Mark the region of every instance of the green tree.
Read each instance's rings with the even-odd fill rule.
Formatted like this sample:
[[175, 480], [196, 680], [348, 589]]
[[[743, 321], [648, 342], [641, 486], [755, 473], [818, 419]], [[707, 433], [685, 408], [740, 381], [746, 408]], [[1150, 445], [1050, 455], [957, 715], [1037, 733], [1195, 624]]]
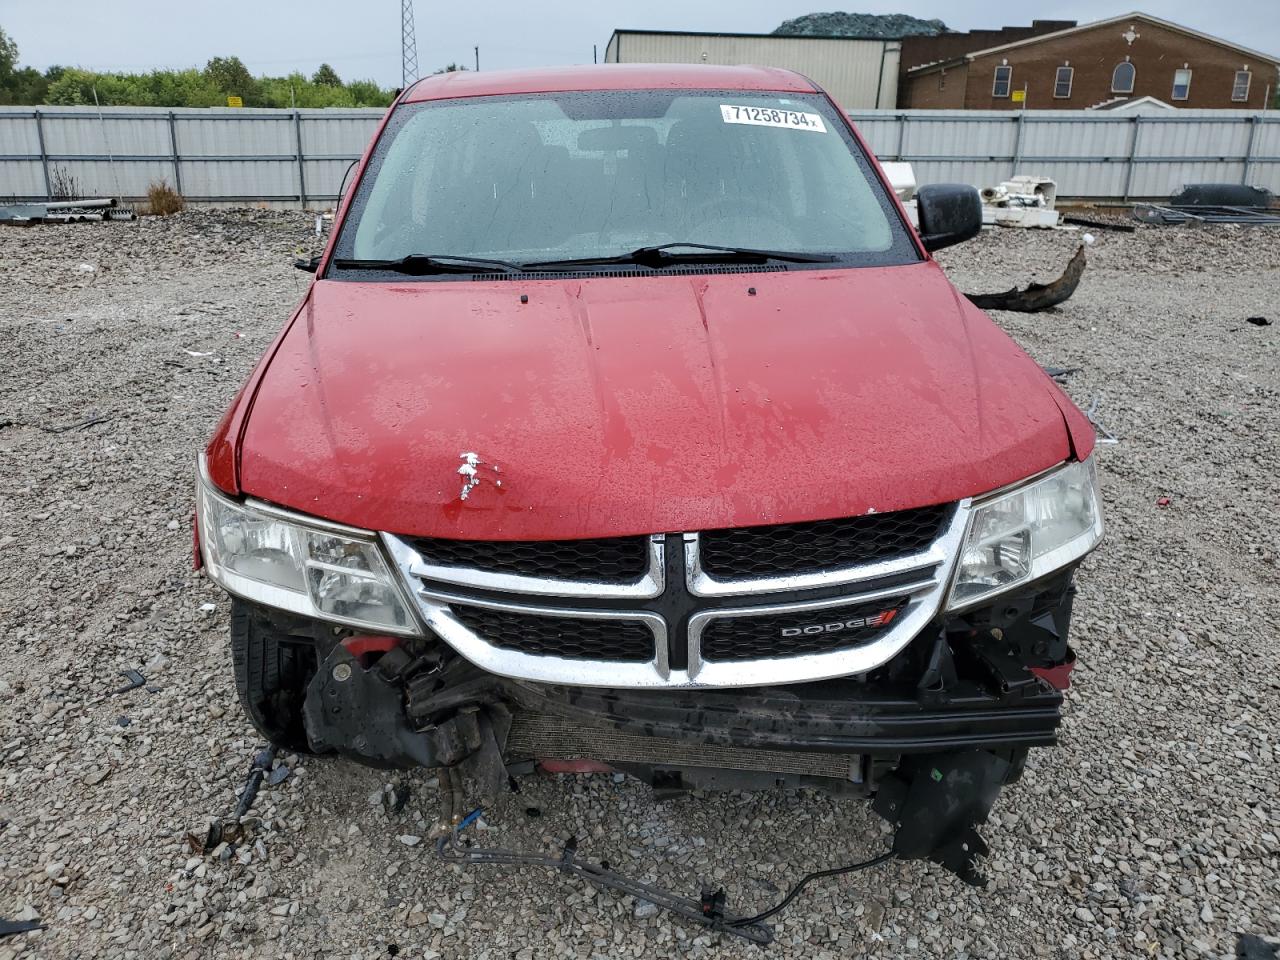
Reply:
[[253, 77], [239, 57], [212, 58], [204, 69], [157, 70], [142, 74], [106, 73], [52, 65], [43, 74], [32, 68], [19, 68], [17, 45], [0, 29], [0, 103], [25, 104], [90, 105], [96, 101], [104, 106], [119, 105], [180, 107], [208, 107], [225, 105], [227, 95], [239, 95], [247, 105], [289, 108], [386, 107], [394, 95], [368, 79], [344, 84], [330, 65], [322, 65], [310, 79], [298, 71], [286, 77]]
[[347, 89], [352, 97], [354, 107], [389, 107], [392, 97], [389, 91], [384, 91], [373, 80], [358, 80], [347, 83]]
[[17, 66], [18, 54], [17, 44], [0, 27], [0, 84], [5, 84], [9, 79]]
[[342, 86], [342, 82], [339, 76], [333, 68], [328, 63], [323, 63], [312, 76], [311, 81], [314, 84], [323, 86], [336, 87]]
[[234, 57], [215, 57], [209, 60], [203, 71], [205, 79], [216, 89], [228, 96], [240, 96], [247, 105], [256, 105], [259, 98], [259, 85], [239, 58]]
[[42, 104], [45, 100], [49, 84], [45, 76], [33, 68], [27, 67], [13, 71], [7, 83], [0, 84], [0, 102], [8, 101], [14, 104], [29, 105]]
[[466, 66], [451, 62], [447, 65], [432, 72], [435, 75], [456, 72], [461, 72], [469, 70]]

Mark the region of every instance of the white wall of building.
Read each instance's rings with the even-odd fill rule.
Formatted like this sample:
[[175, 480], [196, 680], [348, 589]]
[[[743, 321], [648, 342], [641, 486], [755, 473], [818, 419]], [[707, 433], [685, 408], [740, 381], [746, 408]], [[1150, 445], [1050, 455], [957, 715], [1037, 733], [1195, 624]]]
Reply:
[[605, 61], [617, 63], [675, 63], [727, 65], [754, 65], [787, 68], [807, 76], [826, 90], [845, 110], [891, 108], [896, 105], [900, 43], [896, 41], [803, 37], [779, 37], [767, 35], [696, 34], [627, 31], [616, 31], [607, 47]]

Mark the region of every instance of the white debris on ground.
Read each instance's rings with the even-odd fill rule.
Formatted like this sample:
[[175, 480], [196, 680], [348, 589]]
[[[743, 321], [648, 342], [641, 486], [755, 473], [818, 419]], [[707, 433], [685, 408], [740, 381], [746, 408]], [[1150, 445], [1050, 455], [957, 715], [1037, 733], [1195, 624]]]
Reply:
[[[1053, 312], [997, 318], [1041, 363], [1080, 368], [1065, 387], [1083, 407], [1094, 399], [1121, 443], [1098, 448], [1109, 521], [1105, 547], [1084, 565], [1072, 639], [1080, 657], [1059, 750], [1034, 752], [1024, 779], [1003, 794], [987, 827], [989, 887], [973, 890], [930, 863], [899, 863], [809, 888], [783, 916], [768, 952], [678, 922], [645, 906], [536, 869], [441, 867], [427, 838], [438, 815], [438, 782], [426, 771], [399, 779], [343, 761], [285, 757], [287, 780], [263, 784], [251, 814], [254, 841], [228, 860], [194, 853], [186, 835], [231, 812], [260, 742], [240, 713], [232, 683], [225, 597], [190, 568], [193, 457], [310, 279], [291, 268], [295, 247], [311, 240], [311, 215], [185, 213], [170, 219], [0, 231], [0, 615], [0, 918], [40, 918], [49, 929], [0, 940], [0, 958], [385, 958], [541, 958], [702, 957], [1177, 958], [1233, 956], [1237, 933], [1280, 934], [1280, 681], [1275, 623], [1279, 622], [1280, 326], [1251, 326], [1246, 317], [1280, 316], [1280, 231], [1140, 227], [1135, 235], [1100, 234], [1077, 295]], [[886, 848], [886, 828], [864, 803], [805, 794], [701, 795], [656, 806], [643, 785], [606, 776], [533, 778], [484, 812], [486, 844], [547, 851], [574, 835], [583, 855], [690, 895], [723, 884], [733, 910], [768, 907], [804, 872], [862, 859]], [[1070, 232], [1006, 231], [942, 253], [944, 265], [965, 290], [1000, 289], [1057, 276], [1080, 240]], [[145, 685], [113, 697], [124, 669], [143, 670]], [[217, 352], [221, 366], [182, 354], [191, 343]]]
[[983, 204], [983, 225], [1030, 228], [1053, 228], [1059, 225], [1060, 216], [1055, 209], [1057, 187], [1056, 182], [1046, 176], [1021, 174], [1013, 177], [995, 186], [981, 189], [980, 193]]

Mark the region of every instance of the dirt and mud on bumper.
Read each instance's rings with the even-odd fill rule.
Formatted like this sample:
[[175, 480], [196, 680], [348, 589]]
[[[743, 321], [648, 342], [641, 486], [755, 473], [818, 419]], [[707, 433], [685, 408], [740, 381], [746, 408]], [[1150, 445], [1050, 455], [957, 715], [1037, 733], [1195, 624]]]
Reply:
[[818, 788], [836, 794], [875, 797], [875, 809], [899, 827], [895, 848], [901, 856], [932, 858], [967, 876], [982, 845], [972, 828], [984, 820], [1001, 786], [1019, 777], [1028, 748], [1055, 743], [1064, 686], [1075, 659], [1066, 642], [1073, 590], [1068, 572], [967, 614], [936, 621], [893, 661], [865, 676], [769, 688], [644, 691], [543, 685], [486, 674], [438, 643], [359, 635], [258, 608], [246, 610], [256, 632], [277, 644], [307, 649], [313, 659], [302, 699], [302, 724], [312, 749], [383, 767], [452, 767], [487, 795], [539, 765], [551, 771], [619, 770], [647, 781], [659, 797], [692, 789]]

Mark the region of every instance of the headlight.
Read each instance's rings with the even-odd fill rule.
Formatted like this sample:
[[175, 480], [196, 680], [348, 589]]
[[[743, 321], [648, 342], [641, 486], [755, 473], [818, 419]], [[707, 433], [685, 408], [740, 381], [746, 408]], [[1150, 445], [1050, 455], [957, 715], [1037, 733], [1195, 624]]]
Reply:
[[1083, 557], [1101, 540], [1103, 528], [1097, 477], [1093, 459], [1066, 465], [1036, 481], [976, 505], [970, 516], [959, 563], [947, 609], [965, 608], [991, 596], [1035, 580]]
[[305, 616], [385, 632], [416, 635], [420, 632], [373, 535], [280, 512], [270, 507], [234, 502], [215, 490], [202, 474], [198, 484], [199, 533], [208, 575], [228, 592], [246, 599]]

